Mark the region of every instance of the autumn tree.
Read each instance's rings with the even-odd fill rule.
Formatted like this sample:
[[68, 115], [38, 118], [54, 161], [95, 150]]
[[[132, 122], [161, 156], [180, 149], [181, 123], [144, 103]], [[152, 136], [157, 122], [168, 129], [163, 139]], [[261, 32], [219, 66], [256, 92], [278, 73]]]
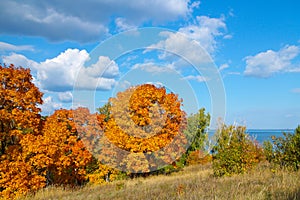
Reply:
[[[91, 162], [86, 166], [87, 178], [91, 184], [100, 184], [105, 182], [112, 181], [120, 175], [118, 170], [111, 167], [102, 163], [101, 161], [103, 157], [103, 152], [105, 152], [105, 148], [109, 153], [111, 148], [111, 143], [103, 137], [104, 135], [104, 126], [108, 119], [109, 115], [108, 116], [110, 105], [106, 103], [103, 108], [98, 109], [100, 114], [97, 113], [91, 114], [87, 108], [79, 108], [73, 111], [73, 120], [76, 126], [77, 130], [78, 136], [85, 146], [86, 150], [87, 150], [91, 153], [93, 157]], [[108, 158], [113, 160], [113, 157]], [[113, 154], [108, 154], [111, 156]]]
[[86, 179], [86, 167], [92, 159], [91, 153], [86, 149], [84, 144], [80, 139], [77, 129], [73, 119], [73, 111], [62, 109], [54, 112], [54, 114], [48, 117], [45, 122], [42, 130], [42, 134], [36, 137], [28, 136], [24, 138], [23, 142], [27, 153], [26, 158], [31, 165], [35, 167], [39, 172], [45, 176], [48, 184], [68, 184], [75, 185], [82, 184]]
[[146, 84], [132, 87], [123, 92], [119, 92], [116, 97], [109, 100], [111, 107], [109, 120], [105, 124], [105, 136], [109, 141], [112, 148], [108, 149], [111, 153], [119, 156], [111, 156], [123, 161], [118, 163], [126, 169], [130, 169], [135, 172], [143, 172], [150, 171], [159, 161], [151, 161], [159, 158], [166, 163], [169, 163], [180, 157], [185, 150], [186, 140], [183, 131], [186, 122], [185, 113], [181, 110], [182, 102], [174, 93], [167, 93], [165, 87], [158, 88], [150, 84]]
[[7, 198], [11, 198], [17, 195], [21, 195], [31, 190], [36, 190], [44, 186], [44, 178], [37, 173], [31, 165], [27, 163], [26, 158], [23, 156], [24, 150], [21, 144], [22, 141], [26, 135], [38, 135], [41, 123], [40, 122], [40, 109], [38, 105], [42, 104], [42, 94], [36, 86], [32, 82], [33, 79], [29, 69], [25, 69], [21, 67], [15, 67], [11, 65], [8, 67], [0, 65], [0, 79], [1, 83], [0, 90], [0, 196]]

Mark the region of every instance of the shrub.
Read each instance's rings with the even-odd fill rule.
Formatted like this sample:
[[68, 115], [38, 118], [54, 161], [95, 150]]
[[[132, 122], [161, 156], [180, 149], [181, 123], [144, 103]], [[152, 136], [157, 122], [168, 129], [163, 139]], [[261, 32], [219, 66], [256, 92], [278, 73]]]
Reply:
[[190, 152], [190, 153], [187, 158], [186, 163], [189, 165], [201, 164], [203, 165], [208, 163], [212, 161], [212, 156], [210, 154], [204, 153], [204, 152], [200, 150], [195, 150], [197, 151]]
[[283, 133], [284, 137], [277, 137], [273, 136], [272, 138], [273, 146], [270, 142], [264, 144], [264, 150], [268, 161], [275, 164], [285, 168], [291, 169], [296, 171], [299, 170], [300, 166], [300, 126], [298, 126], [295, 130], [294, 134], [287, 133]]
[[110, 182], [116, 179], [120, 173], [120, 172], [115, 169], [111, 168], [110, 167], [99, 162], [96, 163], [97, 166], [96, 171], [95, 169], [92, 173], [88, 173], [87, 175], [90, 184], [102, 184], [108, 182]]
[[263, 143], [263, 147], [264, 155], [267, 161], [269, 161], [271, 163], [274, 159], [274, 155], [275, 155], [273, 147], [272, 142], [268, 141], [264, 141]]
[[215, 176], [222, 176], [227, 175], [238, 174], [243, 173], [251, 169], [259, 162], [263, 159], [263, 150], [256, 141], [253, 141], [245, 131], [247, 127], [237, 126], [229, 126], [223, 125], [216, 132], [218, 138], [215, 146], [213, 149], [213, 170]]

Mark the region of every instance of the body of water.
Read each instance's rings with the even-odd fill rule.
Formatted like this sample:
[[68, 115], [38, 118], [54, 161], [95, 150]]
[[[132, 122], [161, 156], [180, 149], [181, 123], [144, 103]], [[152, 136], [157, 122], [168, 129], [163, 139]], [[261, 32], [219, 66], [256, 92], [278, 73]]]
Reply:
[[[247, 134], [248, 134], [256, 140], [261, 144], [263, 144], [264, 141], [271, 141], [271, 138], [272, 136], [281, 137], [283, 136], [283, 132], [290, 133], [294, 133], [294, 129], [248, 129], [247, 131], [246, 129]], [[211, 136], [215, 133], [215, 130], [210, 130], [209, 133], [210, 137]]]
[[246, 131], [248, 132], [247, 133], [253, 137], [261, 144], [264, 142], [262, 141], [271, 141], [271, 138], [272, 136], [281, 137], [283, 136], [283, 132], [290, 133], [294, 133], [294, 130], [292, 129], [250, 129]]

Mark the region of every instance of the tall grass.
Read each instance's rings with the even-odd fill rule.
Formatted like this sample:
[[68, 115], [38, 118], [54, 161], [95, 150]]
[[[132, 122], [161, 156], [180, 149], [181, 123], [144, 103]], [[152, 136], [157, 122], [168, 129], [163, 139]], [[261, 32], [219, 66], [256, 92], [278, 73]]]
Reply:
[[245, 174], [219, 178], [214, 177], [211, 165], [202, 166], [198, 165], [186, 167], [184, 170], [167, 176], [162, 175], [118, 181], [100, 186], [85, 186], [81, 188], [73, 189], [50, 187], [28, 196], [22, 199], [33, 199], [37, 200], [48, 199], [70, 199], [75, 200], [84, 199], [84, 200], [97, 199], [148, 199], [236, 199], [300, 199], [300, 172], [290, 172], [283, 170], [272, 170], [265, 164], [261, 164], [254, 170]]

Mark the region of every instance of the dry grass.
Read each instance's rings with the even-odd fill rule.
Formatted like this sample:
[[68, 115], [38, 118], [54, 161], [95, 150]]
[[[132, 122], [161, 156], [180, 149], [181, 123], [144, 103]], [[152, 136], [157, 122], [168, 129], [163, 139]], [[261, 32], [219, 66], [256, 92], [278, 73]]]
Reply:
[[300, 172], [288, 172], [283, 170], [275, 171], [270, 170], [266, 165], [260, 165], [256, 170], [243, 175], [239, 175], [230, 177], [218, 178], [213, 177], [211, 166], [194, 166], [186, 167], [183, 171], [167, 176], [162, 175], [145, 178], [138, 178], [131, 180], [124, 180], [115, 182], [100, 186], [86, 186], [80, 189], [75, 190], [51, 187], [40, 191], [36, 194], [22, 199], [30, 199], [40, 200], [44, 199], [70, 199], [75, 200], [84, 199], [84, 200], [97, 199], [160, 199], [244, 199], [300, 199]]

